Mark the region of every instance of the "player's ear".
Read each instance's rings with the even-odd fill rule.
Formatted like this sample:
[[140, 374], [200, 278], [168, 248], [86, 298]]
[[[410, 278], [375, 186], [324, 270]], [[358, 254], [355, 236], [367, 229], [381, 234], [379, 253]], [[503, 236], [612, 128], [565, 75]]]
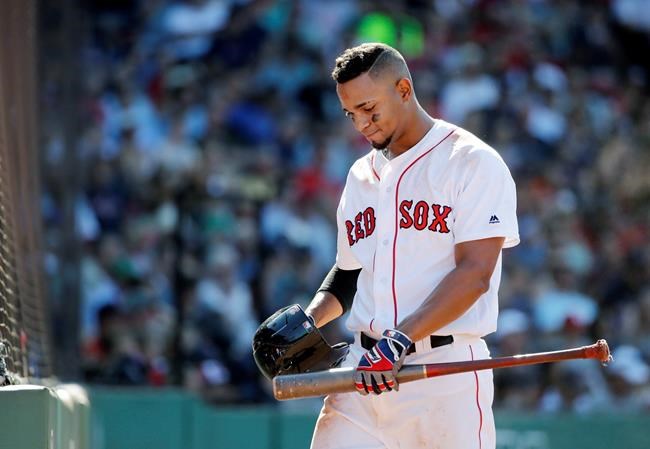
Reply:
[[402, 78], [396, 82], [396, 89], [402, 100], [405, 102], [409, 100], [412, 94], [412, 84], [408, 78]]

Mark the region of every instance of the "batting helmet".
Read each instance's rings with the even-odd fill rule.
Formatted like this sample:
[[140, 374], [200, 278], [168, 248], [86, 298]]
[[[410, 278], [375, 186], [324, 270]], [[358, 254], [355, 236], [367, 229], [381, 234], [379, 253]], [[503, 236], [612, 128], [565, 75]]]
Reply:
[[320, 332], [303, 310], [300, 305], [296, 304], [280, 309], [262, 323], [256, 332], [253, 339], [253, 355], [259, 369], [269, 379], [281, 374], [294, 374], [328, 369], [337, 366], [346, 357], [348, 350], [348, 346], [345, 342], [332, 346], [327, 343]]

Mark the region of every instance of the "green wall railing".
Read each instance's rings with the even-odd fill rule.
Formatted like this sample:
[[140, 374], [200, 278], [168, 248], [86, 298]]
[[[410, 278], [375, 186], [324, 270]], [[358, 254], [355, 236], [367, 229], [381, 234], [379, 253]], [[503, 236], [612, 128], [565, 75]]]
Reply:
[[90, 437], [91, 425], [90, 403], [84, 389], [77, 385], [70, 384], [51, 387], [35, 385], [21, 385], [0, 387], [0, 449], [92, 449]]

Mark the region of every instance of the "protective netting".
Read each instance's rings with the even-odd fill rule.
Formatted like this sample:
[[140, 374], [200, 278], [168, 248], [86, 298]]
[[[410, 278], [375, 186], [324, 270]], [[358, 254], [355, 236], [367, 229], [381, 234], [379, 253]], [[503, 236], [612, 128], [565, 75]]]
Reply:
[[[0, 3], [0, 28], [2, 35], [0, 42], [0, 376], [4, 377], [3, 371], [23, 377], [48, 377], [52, 375], [48, 325], [48, 312], [45, 305], [41, 281], [43, 256], [41, 248], [40, 196], [36, 115], [36, 9], [34, 0], [5, 0]], [[0, 378], [0, 383], [7, 381]]]

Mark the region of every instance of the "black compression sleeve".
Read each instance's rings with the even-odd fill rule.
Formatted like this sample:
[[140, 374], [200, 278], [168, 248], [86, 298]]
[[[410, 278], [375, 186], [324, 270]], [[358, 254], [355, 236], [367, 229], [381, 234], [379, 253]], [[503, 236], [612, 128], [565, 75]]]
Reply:
[[351, 307], [357, 288], [357, 280], [361, 269], [353, 270], [343, 270], [334, 265], [328, 274], [325, 278], [318, 291], [326, 291], [331, 293], [337, 298], [343, 309], [343, 313], [347, 312]]

